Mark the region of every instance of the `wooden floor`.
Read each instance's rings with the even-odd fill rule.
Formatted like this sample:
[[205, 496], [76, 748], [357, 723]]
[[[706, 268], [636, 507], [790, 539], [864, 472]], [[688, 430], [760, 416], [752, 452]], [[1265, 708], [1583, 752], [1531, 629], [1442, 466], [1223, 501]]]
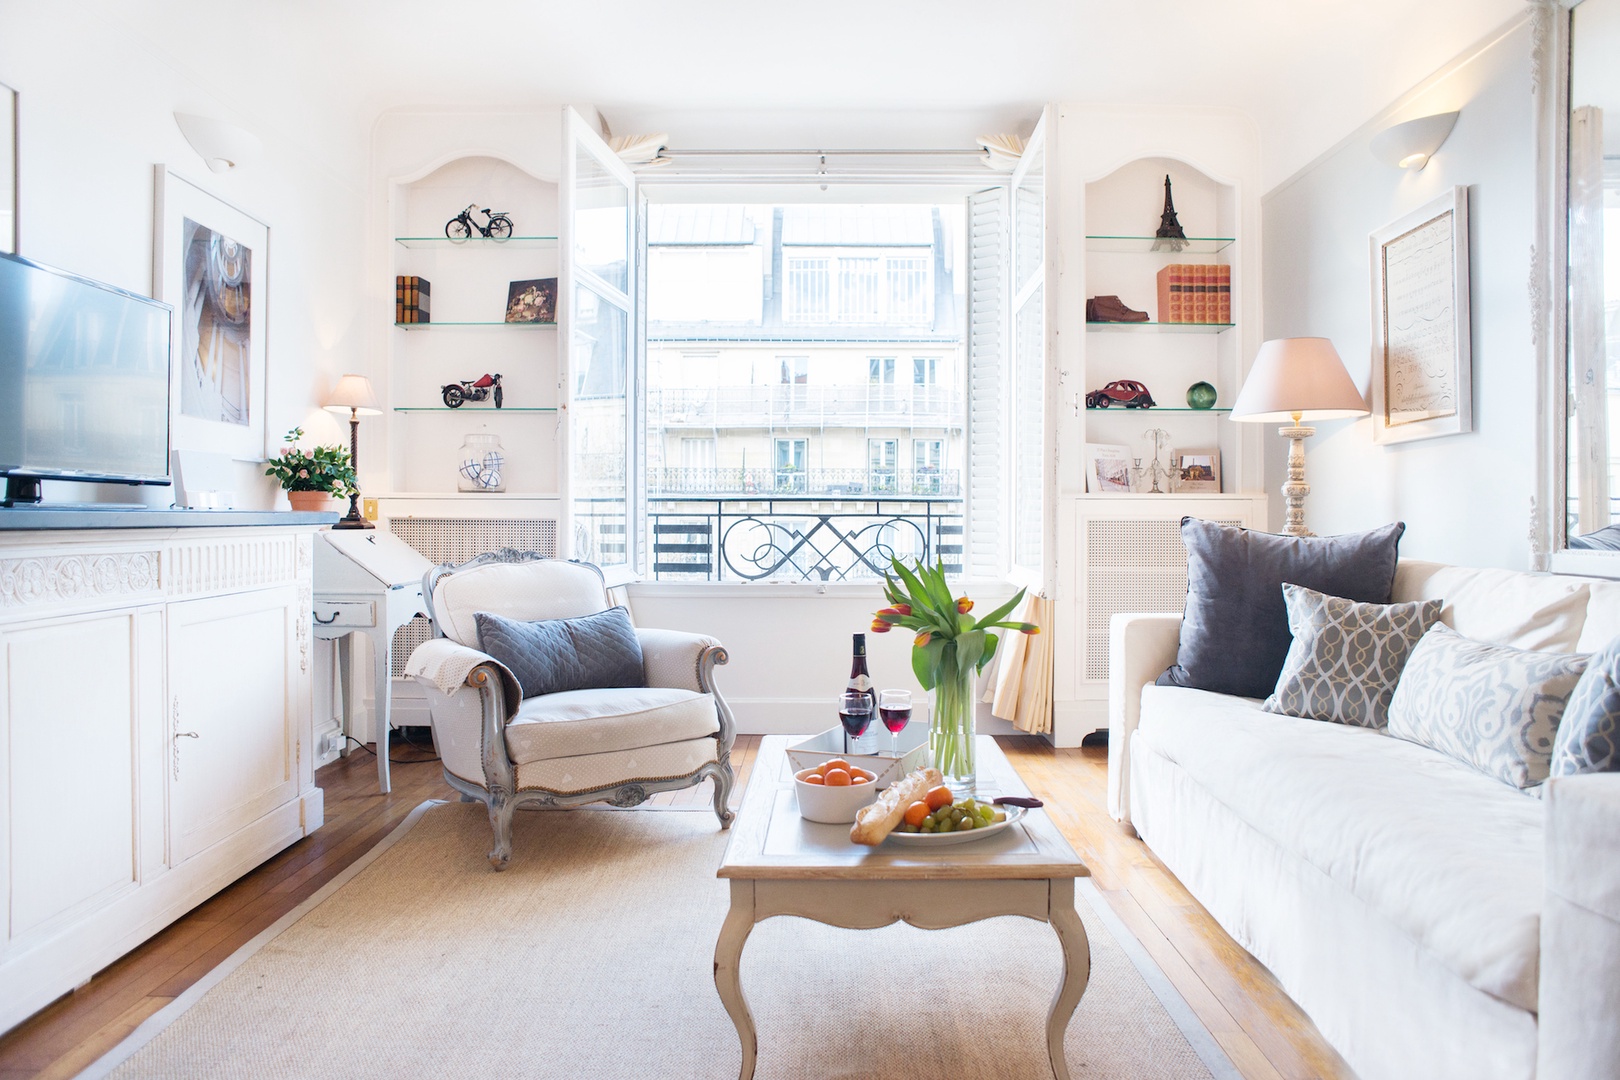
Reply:
[[[374, 758], [358, 752], [317, 772], [326, 800], [326, 825], [220, 893], [73, 992], [0, 1037], [0, 1079], [74, 1076], [218, 963], [328, 881], [385, 836], [424, 798], [454, 798], [435, 761], [394, 764], [392, 794], [377, 794]], [[1247, 1078], [1353, 1078], [1353, 1074], [1263, 968], [1227, 936], [1139, 841], [1123, 835], [1105, 813], [1106, 750], [1055, 750], [1035, 736], [997, 740], [1089, 867], [1097, 886]], [[757, 737], [740, 737], [733, 757], [744, 784], [759, 742]], [[712, 790], [707, 786], [656, 797], [666, 803], [708, 802]], [[411, 748], [397, 748], [396, 762], [413, 754]]]

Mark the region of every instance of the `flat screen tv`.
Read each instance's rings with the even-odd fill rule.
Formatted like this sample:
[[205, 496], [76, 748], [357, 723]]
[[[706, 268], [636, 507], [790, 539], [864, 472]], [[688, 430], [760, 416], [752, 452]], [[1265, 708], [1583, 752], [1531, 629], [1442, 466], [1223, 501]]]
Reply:
[[41, 480], [49, 479], [136, 484], [168, 484], [171, 308], [161, 302], [8, 254], [0, 253], [0, 475], [7, 477], [5, 505], [39, 502]]

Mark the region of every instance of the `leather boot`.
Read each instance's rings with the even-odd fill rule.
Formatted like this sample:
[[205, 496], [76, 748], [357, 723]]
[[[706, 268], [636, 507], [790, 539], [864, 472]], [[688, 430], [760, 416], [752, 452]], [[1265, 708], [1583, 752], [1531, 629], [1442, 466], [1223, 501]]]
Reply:
[[1086, 317], [1088, 322], [1148, 322], [1149, 318], [1146, 312], [1131, 309], [1123, 303], [1117, 295], [1100, 295], [1086, 301]]

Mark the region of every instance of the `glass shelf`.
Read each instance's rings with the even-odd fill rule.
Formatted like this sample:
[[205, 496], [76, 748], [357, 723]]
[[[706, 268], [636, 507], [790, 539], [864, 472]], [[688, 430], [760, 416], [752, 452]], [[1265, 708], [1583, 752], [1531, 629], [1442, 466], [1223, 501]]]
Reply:
[[1146, 413], [1180, 412], [1191, 413], [1217, 413], [1222, 414], [1231, 412], [1231, 408], [1220, 408], [1198, 409], [1187, 407], [1177, 407], [1155, 406], [1146, 409], [1136, 408], [1128, 409], [1122, 405], [1117, 407], [1110, 407], [1106, 408], [1087, 406], [1085, 410], [1089, 413], [1128, 413], [1138, 415]]
[[393, 407], [394, 412], [432, 412], [455, 413], [466, 415], [474, 413], [484, 415], [491, 413], [555, 413], [559, 410], [555, 407], [519, 407], [507, 406], [499, 409], [488, 406], [478, 406], [470, 409], [463, 407], [452, 409], [445, 405], [419, 407]]
[[557, 322], [507, 322], [503, 320], [492, 320], [490, 321], [445, 321], [418, 323], [394, 323], [395, 327], [406, 330], [423, 330], [438, 327], [508, 327], [518, 329], [556, 329]]
[[456, 240], [441, 235], [421, 237], [395, 237], [395, 242], [403, 247], [428, 249], [445, 248], [488, 248], [492, 247], [511, 248], [555, 248], [559, 239], [555, 236], [515, 236], [502, 240], [479, 237]]
[[1086, 240], [1087, 251], [1164, 254], [1169, 255], [1212, 254], [1217, 253], [1236, 242], [1235, 238], [1211, 237], [1186, 237], [1186, 246], [1179, 251], [1167, 249], [1155, 251], [1152, 245], [1159, 239], [1155, 237], [1087, 235]]
[[1168, 333], [1220, 333], [1232, 328], [1235, 323], [1174, 323], [1152, 322], [1086, 322], [1087, 332], [1131, 332], [1150, 331]]

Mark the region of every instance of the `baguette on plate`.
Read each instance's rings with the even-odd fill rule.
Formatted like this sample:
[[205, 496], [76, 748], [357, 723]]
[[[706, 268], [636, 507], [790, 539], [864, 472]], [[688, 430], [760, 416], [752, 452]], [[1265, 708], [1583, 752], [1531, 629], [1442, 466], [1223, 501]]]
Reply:
[[879, 845], [899, 825], [908, 807], [914, 802], [922, 800], [929, 790], [944, 783], [942, 775], [936, 768], [926, 767], [911, 773], [882, 792], [875, 801], [859, 810], [850, 833], [851, 842], [871, 846]]

